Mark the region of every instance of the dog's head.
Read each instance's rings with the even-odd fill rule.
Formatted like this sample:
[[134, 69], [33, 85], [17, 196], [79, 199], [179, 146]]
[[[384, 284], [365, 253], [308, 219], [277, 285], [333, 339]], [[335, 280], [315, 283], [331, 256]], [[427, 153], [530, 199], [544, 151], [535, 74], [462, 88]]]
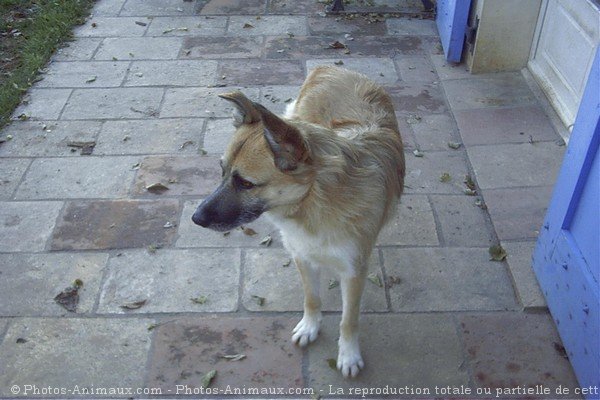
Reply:
[[310, 186], [310, 156], [308, 147], [299, 129], [291, 123], [280, 118], [261, 105], [251, 101], [240, 92], [219, 95], [224, 99], [233, 103], [235, 107], [234, 120], [235, 134], [221, 160], [222, 174], [222, 181], [219, 187], [199, 205], [192, 218], [193, 222], [201, 226], [219, 231], [226, 231], [257, 219], [263, 212], [279, 207], [297, 204], [306, 194]]

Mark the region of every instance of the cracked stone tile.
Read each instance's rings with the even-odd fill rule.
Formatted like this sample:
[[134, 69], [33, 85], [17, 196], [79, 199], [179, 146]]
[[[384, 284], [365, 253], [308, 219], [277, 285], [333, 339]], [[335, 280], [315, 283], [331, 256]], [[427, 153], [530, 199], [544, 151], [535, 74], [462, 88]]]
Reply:
[[[406, 166], [405, 189], [406, 193], [427, 193], [450, 194], [464, 194], [465, 186], [463, 182], [465, 176], [468, 172], [467, 165], [464, 155], [459, 152], [453, 152], [446, 151], [442, 152], [425, 152], [423, 157], [416, 157], [411, 153], [405, 154]], [[441, 178], [443, 174], [449, 174], [450, 178], [449, 182], [441, 182]]]
[[132, 60], [157, 59], [176, 59], [182, 44], [182, 38], [176, 37], [117, 37], [115, 38], [108, 38], [104, 39], [94, 57], [97, 60], [121, 60], [125, 61]]
[[227, 17], [223, 16], [212, 17], [211, 19], [203, 18], [198, 18], [197, 16], [189, 17], [157, 17], [152, 18], [145, 36], [213, 36], [220, 37], [225, 35], [227, 21]]
[[183, 2], [179, 0], [127, 0], [120, 13], [121, 16], [169, 16], [179, 16], [194, 15], [195, 7], [195, 2]]
[[[325, 18], [318, 16], [308, 16], [308, 24], [312, 35], [316, 36], [326, 34], [353, 34], [359, 36], [382, 36], [386, 35], [387, 31], [385, 23], [381, 22], [372, 22], [365, 18], [356, 18], [352, 19], [336, 18], [334, 22], [331, 17]], [[348, 45], [354, 44], [349, 38], [345, 38]], [[359, 41], [363, 39], [360, 37], [354, 40]]]
[[228, 30], [227, 33], [230, 36], [238, 36], [242, 37], [259, 35], [278, 36], [282, 36], [290, 34], [297, 36], [304, 36], [308, 34], [306, 17], [302, 16], [274, 15], [269, 15], [261, 16], [259, 20], [254, 16], [238, 16], [234, 15], [229, 18]]
[[393, 18], [387, 18], [386, 22], [389, 34], [392, 35], [409, 35], [432, 36], [438, 36], [438, 32], [435, 20], [421, 19]]
[[325, 9], [325, 5], [320, 3], [309, 0], [303, 0], [291, 2], [287, 0], [270, 0], [269, 5], [268, 12], [275, 14], [315, 14], [319, 12], [323, 12]]
[[141, 36], [145, 33], [147, 27], [136, 23], [136, 21], [140, 22], [149, 23], [148, 19], [133, 17], [116, 17], [94, 16], [88, 19], [84, 25], [79, 26], [74, 29], [74, 37], [118, 37]]
[[419, 115], [420, 119], [416, 121], [414, 116], [410, 115], [404, 119], [411, 122], [410, 125], [414, 134], [417, 143], [420, 150], [425, 151], [449, 151], [448, 142], [459, 142], [456, 125], [452, 117], [447, 114], [425, 114]]
[[44, 79], [38, 83], [38, 87], [51, 87], [56, 88], [65, 87], [77, 87], [81, 88], [94, 87], [119, 87], [123, 81], [128, 70], [129, 62], [107, 61], [80, 61], [58, 62], [52, 62], [47, 72], [43, 75]]
[[395, 85], [385, 87], [386, 91], [390, 94], [395, 107], [396, 113], [400, 115], [425, 115], [430, 114], [443, 113], [447, 111], [443, 93], [439, 84], [435, 83], [419, 82], [400, 82]]
[[401, 198], [397, 213], [394, 217], [382, 230], [378, 238], [377, 244], [382, 246], [401, 245], [426, 246], [426, 245], [437, 246], [439, 243], [432, 209], [426, 196], [418, 195], [404, 195]]
[[263, 14], [266, 10], [267, 0], [210, 0], [205, 5], [204, 3], [199, 13], [203, 15], [218, 14], [225, 15], [252, 15]]
[[63, 202], [53, 201], [55, 202], [42, 201], [30, 202], [21, 201], [17, 202], [4, 202], [0, 203], [0, 236], [2, 239], [0, 242], [0, 251], [5, 252], [28, 252], [43, 251], [55, 225], [55, 222], [63, 206]]
[[21, 179], [31, 162], [31, 159], [7, 158], [0, 158], [0, 200], [7, 200], [11, 199], [14, 192], [21, 180]]
[[179, 57], [180, 59], [193, 58], [223, 59], [236, 58], [258, 58], [261, 56], [262, 38], [258, 37], [187, 37], [184, 40]]
[[102, 38], [78, 38], [78, 39], [64, 44], [52, 57], [53, 61], [79, 61], [90, 60], [102, 41]]
[[536, 242], [530, 241], [528, 242], [501, 242], [502, 247], [505, 249], [508, 255], [506, 260], [511, 272], [518, 296], [524, 309], [538, 309], [547, 307], [546, 302], [532, 267], [532, 257]]
[[168, 61], [135, 61], [131, 64], [124, 86], [207, 86], [216, 82], [217, 76], [217, 62], [206, 60], [170, 60]]
[[19, 116], [24, 114], [28, 119], [37, 120], [55, 120], [59, 119], [60, 114], [71, 94], [72, 89], [63, 89], [45, 88], [39, 89], [33, 88], [28, 91], [21, 104], [17, 107], [13, 114], [13, 120]]
[[424, 56], [406, 56], [396, 58], [396, 65], [402, 80], [408, 82], [420, 81], [425, 82], [435, 82], [439, 80], [435, 70], [428, 57]]

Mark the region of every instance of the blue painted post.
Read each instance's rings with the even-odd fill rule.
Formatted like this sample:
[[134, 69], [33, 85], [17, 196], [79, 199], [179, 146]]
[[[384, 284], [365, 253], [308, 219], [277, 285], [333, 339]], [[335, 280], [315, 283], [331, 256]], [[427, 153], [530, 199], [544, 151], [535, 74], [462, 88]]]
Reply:
[[455, 62], [460, 62], [462, 53], [467, 25], [467, 21], [471, 4], [471, 0], [438, 0], [436, 21], [445, 56], [448, 61]]

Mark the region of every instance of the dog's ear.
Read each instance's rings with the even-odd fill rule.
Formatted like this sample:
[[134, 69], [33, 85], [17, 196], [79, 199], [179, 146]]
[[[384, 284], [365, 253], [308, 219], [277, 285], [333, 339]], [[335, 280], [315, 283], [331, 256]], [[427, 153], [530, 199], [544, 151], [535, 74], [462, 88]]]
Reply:
[[234, 124], [237, 128], [243, 124], [252, 124], [261, 120], [260, 114], [257, 110], [254, 103], [250, 100], [240, 91], [220, 94], [218, 96], [224, 99], [232, 102], [235, 106], [235, 111], [233, 116], [234, 120]]
[[259, 111], [264, 127], [264, 135], [269, 146], [274, 156], [275, 166], [283, 172], [295, 170], [300, 162], [305, 162], [308, 158], [308, 150], [305, 142], [299, 130], [286, 122], [271, 112], [263, 106], [255, 103], [255, 107]]

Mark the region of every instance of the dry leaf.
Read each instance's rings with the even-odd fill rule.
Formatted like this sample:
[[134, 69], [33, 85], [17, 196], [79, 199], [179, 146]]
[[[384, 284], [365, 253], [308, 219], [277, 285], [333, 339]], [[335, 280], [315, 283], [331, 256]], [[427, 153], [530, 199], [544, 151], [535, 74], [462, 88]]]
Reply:
[[451, 179], [451, 178], [450, 174], [445, 172], [445, 173], [442, 174], [439, 179], [440, 181], [441, 182], [446, 183], [450, 181]]
[[470, 196], [476, 196], [477, 194], [477, 192], [471, 189], [465, 189], [464, 192], [465, 195]]
[[454, 149], [459, 149], [461, 147], [461, 143], [457, 142], [448, 142], [447, 144], [449, 148]]
[[245, 354], [237, 354], [233, 355], [224, 355], [221, 357], [230, 361], [239, 361], [247, 357], [246, 356]]
[[253, 236], [257, 234], [257, 232], [251, 228], [242, 226], [240, 228], [243, 232], [245, 235], [249, 236]]
[[267, 247], [271, 245], [272, 243], [272, 239], [271, 235], [266, 235], [259, 243], [259, 245], [263, 245]]
[[493, 261], [502, 261], [506, 259], [507, 255], [506, 251], [503, 249], [501, 245], [494, 245], [489, 248], [490, 260]]
[[342, 65], [345, 63], [341, 60], [337, 60], [339, 61], [335, 61], [334, 64], [337, 65]]
[[154, 183], [145, 187], [145, 188], [148, 192], [156, 194], [160, 194], [169, 189], [167, 186], [159, 182], [158, 183]]
[[290, 259], [289, 259], [281, 265], [284, 267], [289, 267], [291, 264], [292, 260]]
[[95, 81], [96, 81], [97, 77], [98, 76], [93, 76], [89, 78], [84, 82], [87, 83], [91, 83]]
[[380, 287], [384, 287], [383, 286], [381, 279], [377, 273], [370, 273], [367, 277], [368, 280], [374, 284]]
[[424, 153], [417, 149], [416, 149], [412, 151], [414, 152], [413, 153], [415, 157], [424, 157]]
[[473, 191], [477, 190], [476, 189], [476, 186], [470, 175], [466, 174], [468, 175], [465, 175], [465, 179], [464, 182], [468, 189], [470, 189]]
[[250, 28], [254, 28], [254, 26], [252, 24], [246, 23], [243, 25], [243, 28], [247, 28], [246, 29]]
[[133, 310], [138, 309], [145, 305], [147, 301], [145, 298], [144, 300], [136, 301], [137, 302], [127, 303], [125, 304], [120, 306], [122, 309], [127, 310]]
[[265, 303], [266, 299], [263, 297], [255, 295], [251, 295], [251, 297], [259, 306], [263, 306]]
[[190, 299], [193, 303], [200, 304], [205, 304], [208, 300], [207, 296], [204, 296], [202, 295], [195, 298], [190, 298]]
[[339, 286], [339, 281], [338, 281], [334, 279], [330, 279], [328, 285], [328, 289], [332, 289]]
[[67, 287], [61, 292], [55, 296], [54, 301], [70, 312], [76, 312], [76, 309], [79, 302], [79, 294], [78, 292], [83, 283], [81, 280], [77, 279], [72, 286]]
[[174, 227], [174, 223], [173, 225], [170, 221], [167, 221], [163, 226], [163, 228], [172, 228]]
[[217, 372], [216, 370], [211, 370], [203, 376], [202, 375], [201, 381], [201, 385], [203, 388], [207, 388], [211, 383], [215, 376], [216, 376]]
[[147, 23], [139, 21], [135, 21], [135, 25], [136, 24], [140, 26], [147, 26]]
[[406, 119], [408, 124], [415, 124], [420, 122], [422, 119], [422, 117], [418, 115], [411, 115]]
[[336, 359], [330, 358], [326, 360], [326, 361], [329, 367], [334, 370], [337, 370], [337, 363]]
[[338, 41], [334, 41], [336, 42], [330, 43], [328, 48], [335, 49], [345, 49], [347, 48], [346, 45]]

